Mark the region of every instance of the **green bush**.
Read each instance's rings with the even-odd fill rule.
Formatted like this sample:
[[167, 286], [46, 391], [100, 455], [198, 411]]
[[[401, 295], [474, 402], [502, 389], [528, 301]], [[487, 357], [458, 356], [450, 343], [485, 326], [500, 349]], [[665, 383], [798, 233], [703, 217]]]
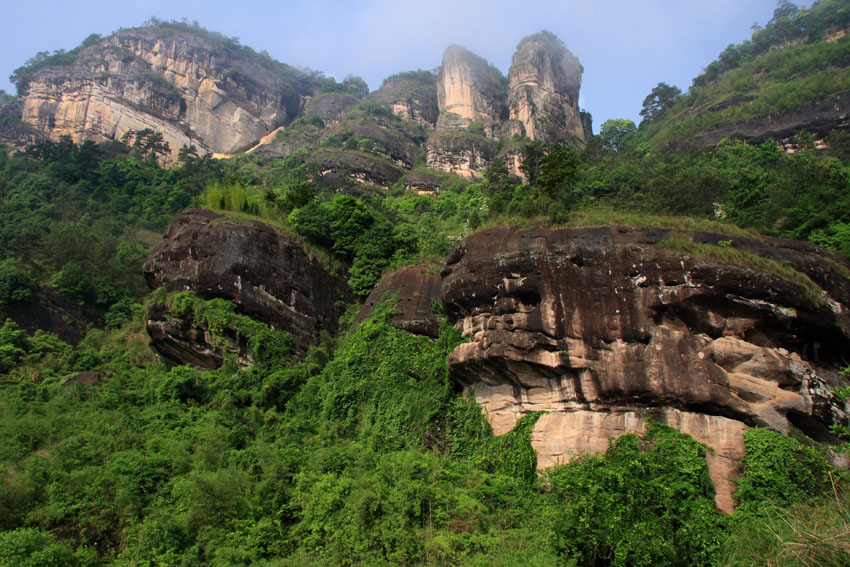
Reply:
[[566, 562], [578, 565], [645, 566], [712, 565], [723, 539], [725, 518], [715, 509], [713, 485], [709, 477], [705, 458], [706, 448], [679, 431], [650, 421], [648, 431], [642, 438], [631, 433], [611, 441], [608, 451], [602, 455], [581, 457], [549, 471], [546, 476], [556, 503], [553, 527], [556, 547]]
[[813, 446], [804, 445], [795, 439], [764, 428], [752, 428], [744, 434], [746, 449], [742, 465], [745, 473], [738, 481], [738, 487], [736, 494], [741, 510], [756, 510], [767, 501], [780, 505], [798, 502], [802, 502], [828, 494], [832, 487], [830, 476], [832, 469], [825, 455]]

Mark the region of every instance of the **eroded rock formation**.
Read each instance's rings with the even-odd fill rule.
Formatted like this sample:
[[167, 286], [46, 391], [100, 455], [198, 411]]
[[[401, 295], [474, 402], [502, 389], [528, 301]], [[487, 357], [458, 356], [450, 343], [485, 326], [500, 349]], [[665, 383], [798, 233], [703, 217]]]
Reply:
[[386, 79], [378, 90], [370, 94], [368, 98], [372, 100], [390, 105], [394, 113], [404, 119], [409, 120], [431, 130], [435, 127], [439, 113], [435, 75], [427, 71], [415, 71], [392, 76]]
[[437, 79], [437, 93], [440, 112], [449, 112], [468, 120], [480, 122], [497, 122], [506, 119], [505, 101], [507, 96], [506, 83], [502, 74], [485, 60], [460, 46], [454, 45], [446, 49]]
[[[143, 268], [144, 275], [151, 289], [163, 287], [170, 291], [191, 290], [203, 299], [222, 298], [234, 301], [239, 312], [268, 325], [272, 328], [293, 335], [296, 347], [302, 352], [317, 341], [321, 331], [335, 332], [340, 314], [336, 304], [351, 299], [351, 293], [342, 280], [334, 276], [318, 261], [310, 258], [297, 241], [268, 225], [261, 223], [237, 224], [218, 214], [203, 210], [186, 210], [168, 227], [161, 245], [151, 253]], [[216, 353], [203, 335], [176, 322], [169, 322], [154, 313], [148, 325], [154, 348], [172, 359], [208, 367], [220, 364], [221, 353]]]
[[586, 131], [578, 104], [579, 93], [583, 69], [577, 58], [568, 50], [559, 39], [549, 32], [542, 32], [523, 39], [514, 55], [508, 76], [510, 93], [508, 102], [510, 118], [522, 122], [525, 135], [534, 140], [578, 145], [586, 141]]
[[[168, 34], [154, 27], [122, 31], [85, 47], [78, 53], [72, 65], [47, 67], [37, 70], [18, 85], [23, 103], [21, 118], [26, 123], [55, 140], [67, 134], [76, 142], [120, 139], [127, 131], [149, 129], [160, 132], [174, 154], [184, 145], [194, 144], [200, 152], [232, 153], [248, 149], [264, 136], [297, 115], [305, 94], [299, 82], [263, 67], [259, 58], [246, 57], [227, 42], [210, 40], [198, 33], [173, 30]], [[291, 68], [292, 78], [299, 73]]]
[[787, 433], [792, 425], [819, 439], [828, 439], [828, 426], [845, 415], [827, 387], [836, 384], [837, 371], [850, 347], [850, 283], [836, 266], [840, 259], [805, 243], [770, 239], [761, 241], [703, 233], [692, 235], [695, 242], [717, 245], [720, 240], [731, 240], [731, 246], [792, 267], [815, 283], [804, 286], [769, 272], [717, 260], [706, 260], [664, 247], [668, 230], [599, 228], [585, 229], [513, 229], [499, 226], [470, 236], [453, 250], [443, 268], [442, 299], [448, 316], [470, 341], [457, 347], [449, 359], [451, 377], [483, 406], [496, 435], [510, 430], [521, 415], [533, 411], [548, 411], [536, 424], [532, 440], [541, 468], [571, 459], [572, 455], [605, 450], [608, 439], [629, 432], [643, 432], [647, 416], [680, 429], [713, 449], [707, 461], [717, 489], [717, 507], [729, 511], [734, 507], [732, 479], [743, 453], [743, 431], [755, 425]]
[[[434, 132], [428, 140], [426, 161], [428, 168], [469, 178], [479, 178], [498, 152], [497, 141], [526, 136], [533, 140], [581, 146], [592, 133], [589, 114], [580, 112], [578, 101], [583, 69], [578, 60], [557, 37], [548, 32], [542, 32], [521, 40], [514, 56], [507, 80], [483, 59], [463, 48], [454, 45], [446, 50], [437, 80], [439, 115]], [[515, 174], [520, 171], [512, 154], [507, 161]]]

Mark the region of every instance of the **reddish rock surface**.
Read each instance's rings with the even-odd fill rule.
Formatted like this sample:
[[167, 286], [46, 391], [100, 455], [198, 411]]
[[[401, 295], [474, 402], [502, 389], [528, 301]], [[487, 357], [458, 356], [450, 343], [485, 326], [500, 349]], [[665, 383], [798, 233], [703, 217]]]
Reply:
[[520, 416], [531, 411], [549, 411], [537, 423], [532, 439], [542, 468], [571, 459], [572, 455], [605, 450], [608, 439], [624, 433], [644, 431], [646, 416], [679, 428], [715, 450], [707, 461], [718, 492], [718, 508], [732, 510], [736, 463], [743, 455], [743, 432], [754, 425], [787, 433], [791, 424], [822, 440], [829, 440], [828, 425], [847, 416], [828, 388], [838, 383], [837, 371], [850, 348], [850, 281], [840, 274], [837, 257], [805, 243], [768, 239], [763, 241], [699, 232], [692, 235], [695, 242], [714, 243], [731, 240], [730, 246], [790, 265], [824, 289], [814, 302], [798, 284], [766, 272], [719, 261], [699, 258], [658, 245], [670, 231], [658, 229], [600, 228], [572, 229], [517, 229], [496, 226], [467, 238], [452, 251], [443, 268], [442, 299], [448, 316], [470, 341], [457, 347], [448, 360], [452, 378], [483, 405], [496, 435], [509, 431]]
[[[150, 255], [143, 268], [145, 278], [152, 289], [163, 286], [170, 291], [191, 290], [204, 299], [221, 298], [232, 300], [237, 306], [238, 311], [274, 328], [292, 335], [299, 350], [304, 351], [318, 340], [320, 331], [336, 332], [339, 313], [336, 302], [349, 300], [352, 294], [342, 280], [334, 276], [319, 262], [309, 258], [300, 244], [291, 237], [264, 223], [235, 224], [219, 214], [204, 210], [190, 209], [181, 214], [167, 229], [162, 244]], [[181, 351], [195, 343], [198, 357], [212, 361], [204, 343], [186, 331], [152, 322], [148, 324], [153, 346], [168, 357], [175, 357]], [[179, 360], [197, 364], [192, 358], [181, 355]], [[167, 338], [170, 346], [159, 347]]]
[[376, 305], [388, 293], [397, 293], [397, 298], [395, 306], [397, 313], [391, 321], [394, 326], [412, 333], [437, 338], [439, 331], [440, 320], [433, 310], [433, 303], [440, 300], [441, 278], [436, 274], [427, 274], [427, 268], [420, 266], [408, 266], [400, 269], [385, 276], [368, 296], [363, 307], [355, 320], [355, 324], [361, 322], [373, 312]]

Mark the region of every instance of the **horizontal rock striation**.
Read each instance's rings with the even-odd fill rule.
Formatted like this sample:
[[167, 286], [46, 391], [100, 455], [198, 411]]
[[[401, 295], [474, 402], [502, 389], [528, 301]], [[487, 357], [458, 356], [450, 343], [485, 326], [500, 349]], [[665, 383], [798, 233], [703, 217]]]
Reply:
[[[162, 244], [151, 253], [143, 268], [144, 276], [151, 289], [163, 287], [170, 291], [191, 290], [204, 299], [223, 298], [234, 301], [239, 312], [278, 330], [292, 335], [298, 350], [302, 352], [317, 342], [321, 331], [336, 332], [340, 312], [336, 303], [351, 299], [351, 293], [342, 280], [334, 276], [319, 262], [310, 258], [299, 243], [289, 236], [264, 223], [237, 224], [218, 214], [208, 211], [190, 209], [181, 214], [167, 229]], [[179, 322], [167, 322], [161, 317], [152, 316], [148, 326], [155, 344], [168, 344], [159, 351], [170, 358], [207, 367], [220, 364], [220, 353], [212, 352], [209, 341]]]
[[[850, 343], [850, 280], [841, 274], [840, 259], [808, 244], [772, 239], [762, 241], [697, 232], [691, 240], [718, 252], [708, 259], [668, 248], [670, 231], [658, 229], [601, 228], [573, 229], [515, 229], [499, 226], [470, 236], [453, 250], [443, 268], [442, 300], [449, 317], [470, 341], [457, 347], [449, 357], [450, 376], [484, 407], [496, 435], [510, 430], [521, 415], [533, 411], [548, 411], [537, 423], [532, 438], [541, 468], [568, 460], [574, 455], [605, 450], [608, 439], [627, 432], [643, 432], [646, 416], [679, 428], [714, 449], [707, 464], [717, 489], [717, 507], [729, 511], [734, 507], [732, 479], [743, 453], [743, 431], [757, 425], [785, 433], [794, 425], [814, 437], [829, 441], [828, 426], [846, 415], [830, 392]], [[798, 279], [740, 265], [747, 252], [795, 268]], [[741, 253], [737, 262], [719, 260], [725, 246]]]

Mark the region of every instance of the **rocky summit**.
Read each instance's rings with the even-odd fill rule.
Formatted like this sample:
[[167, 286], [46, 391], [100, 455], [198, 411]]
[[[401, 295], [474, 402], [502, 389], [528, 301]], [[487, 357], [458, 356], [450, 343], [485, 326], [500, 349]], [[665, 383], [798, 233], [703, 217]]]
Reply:
[[[505, 159], [515, 174], [520, 174], [516, 148], [509, 143], [516, 136], [580, 146], [591, 136], [589, 116], [579, 111], [578, 98], [583, 68], [557, 37], [545, 31], [521, 41], [507, 78], [491, 63], [458, 45], [448, 47], [436, 75], [427, 71], [404, 72], [387, 78], [378, 90], [368, 94], [331, 91], [319, 79], [243, 47], [228, 38], [200, 29], [174, 25], [122, 30], [106, 38], [93, 37], [56, 64], [39, 63], [17, 78], [19, 101], [4, 108], [0, 140], [22, 146], [47, 139], [56, 141], [67, 135], [73, 142], [120, 140], [129, 133], [147, 130], [159, 133], [169, 149], [164, 158], [168, 164], [177, 160], [180, 148], [193, 146], [198, 154], [227, 155], [247, 151], [279, 158], [341, 137], [372, 141], [381, 157], [402, 169], [389, 175], [385, 163], [366, 163], [354, 153], [314, 158], [324, 173], [385, 187], [415, 166], [421, 152], [429, 169], [478, 180], [495, 156]], [[401, 123], [377, 116], [377, 125], [348, 110], [362, 100], [386, 107]]]

